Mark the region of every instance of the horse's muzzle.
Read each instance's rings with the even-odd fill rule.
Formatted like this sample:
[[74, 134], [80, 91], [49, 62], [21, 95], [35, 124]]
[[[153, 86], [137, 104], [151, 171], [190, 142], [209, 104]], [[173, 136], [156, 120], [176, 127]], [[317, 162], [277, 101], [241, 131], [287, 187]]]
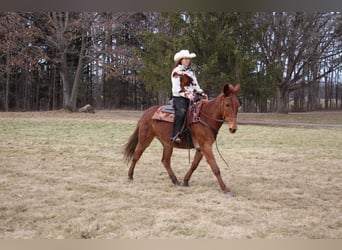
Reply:
[[229, 130], [231, 133], [235, 133], [237, 129], [235, 128], [229, 128]]
[[237, 130], [237, 124], [236, 119], [232, 119], [230, 120], [226, 120], [227, 123], [229, 128], [230, 133], [235, 133]]

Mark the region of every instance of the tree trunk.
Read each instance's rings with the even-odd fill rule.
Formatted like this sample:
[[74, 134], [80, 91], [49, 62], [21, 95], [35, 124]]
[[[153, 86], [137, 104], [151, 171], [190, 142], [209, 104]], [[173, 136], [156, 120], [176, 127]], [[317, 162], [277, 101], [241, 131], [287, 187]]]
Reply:
[[334, 88], [332, 87], [334, 87], [333, 84], [333, 76], [331, 76], [330, 83], [330, 93], [329, 97], [330, 107], [329, 107], [331, 111], [332, 107], [333, 95]]
[[328, 108], [328, 82], [327, 77], [323, 78], [325, 79], [324, 86], [324, 91], [325, 89], [324, 93], [325, 91], [324, 98], [324, 109], [327, 110]]
[[32, 108], [36, 111], [41, 110], [40, 100], [39, 96], [40, 92], [39, 94], [40, 90], [40, 80], [41, 78], [38, 74], [38, 78], [36, 83], [35, 96], [35, 104], [32, 106], [35, 108]]
[[280, 85], [277, 90], [277, 113], [288, 113], [289, 105], [289, 93], [285, 86], [286, 85]]
[[60, 76], [62, 80], [63, 88], [63, 107], [66, 109], [69, 104], [70, 100], [70, 86], [68, 77], [67, 56], [65, 51], [62, 56], [60, 74]]
[[6, 80], [5, 95], [5, 111], [8, 112], [9, 110], [9, 88], [10, 74], [8, 70], [7, 69]]
[[74, 80], [72, 88], [72, 90], [68, 106], [69, 107], [71, 111], [75, 112], [77, 108], [77, 100], [79, 88], [82, 76], [83, 70], [83, 61], [85, 53], [86, 47], [85, 33], [83, 30], [82, 35], [82, 39], [80, 52], [79, 57], [78, 64]]
[[338, 84], [336, 84], [335, 89], [335, 103], [336, 111], [338, 108], [338, 92], [339, 88], [338, 90]]
[[303, 85], [302, 85], [300, 89], [298, 90], [299, 94], [299, 109], [296, 111], [304, 111], [305, 105], [305, 89]]
[[[9, 110], [9, 90], [10, 74], [10, 67], [9, 63], [7, 63], [6, 68], [6, 77], [5, 94], [5, 111], [8, 112]], [[8, 60], [10, 52], [9, 46], [8, 44], [6, 54]]]
[[297, 112], [301, 110], [300, 101], [301, 89], [298, 89], [294, 91], [294, 102], [293, 111]]
[[53, 71], [53, 86], [52, 101], [52, 110], [55, 110], [56, 106], [56, 69], [54, 66]]
[[[340, 94], [340, 107], [342, 110], [342, 94]], [[340, 87], [340, 89], [341, 89], [341, 88]]]

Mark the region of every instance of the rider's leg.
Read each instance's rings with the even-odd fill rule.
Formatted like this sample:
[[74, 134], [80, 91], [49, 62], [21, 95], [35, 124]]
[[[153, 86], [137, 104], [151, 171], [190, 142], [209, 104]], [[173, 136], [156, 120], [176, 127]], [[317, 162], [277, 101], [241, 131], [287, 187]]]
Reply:
[[[189, 100], [185, 98], [181, 97], [174, 97], [173, 103], [175, 110], [175, 116], [174, 120], [173, 129], [171, 137], [172, 140], [180, 142], [179, 136], [181, 135], [179, 133], [184, 121], [187, 110], [189, 104]], [[178, 137], [178, 141], [177, 139]]]

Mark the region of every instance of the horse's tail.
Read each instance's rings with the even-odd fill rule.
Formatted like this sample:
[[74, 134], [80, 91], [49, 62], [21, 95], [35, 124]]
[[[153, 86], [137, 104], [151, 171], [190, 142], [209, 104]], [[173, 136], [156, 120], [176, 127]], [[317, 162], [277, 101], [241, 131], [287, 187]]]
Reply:
[[128, 163], [131, 161], [135, 151], [136, 147], [138, 143], [139, 128], [139, 124], [138, 124], [134, 132], [129, 138], [128, 142], [125, 144], [124, 149], [124, 158], [127, 163]]

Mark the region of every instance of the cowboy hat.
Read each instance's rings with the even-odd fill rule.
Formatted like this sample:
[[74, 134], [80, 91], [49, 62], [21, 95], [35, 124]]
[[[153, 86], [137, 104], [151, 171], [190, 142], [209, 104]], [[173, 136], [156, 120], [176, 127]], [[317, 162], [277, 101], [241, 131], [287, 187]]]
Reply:
[[178, 52], [177, 52], [174, 57], [174, 62], [179, 62], [181, 59], [186, 58], [192, 58], [196, 57], [196, 54], [194, 53], [190, 53], [189, 50], [182, 50]]

